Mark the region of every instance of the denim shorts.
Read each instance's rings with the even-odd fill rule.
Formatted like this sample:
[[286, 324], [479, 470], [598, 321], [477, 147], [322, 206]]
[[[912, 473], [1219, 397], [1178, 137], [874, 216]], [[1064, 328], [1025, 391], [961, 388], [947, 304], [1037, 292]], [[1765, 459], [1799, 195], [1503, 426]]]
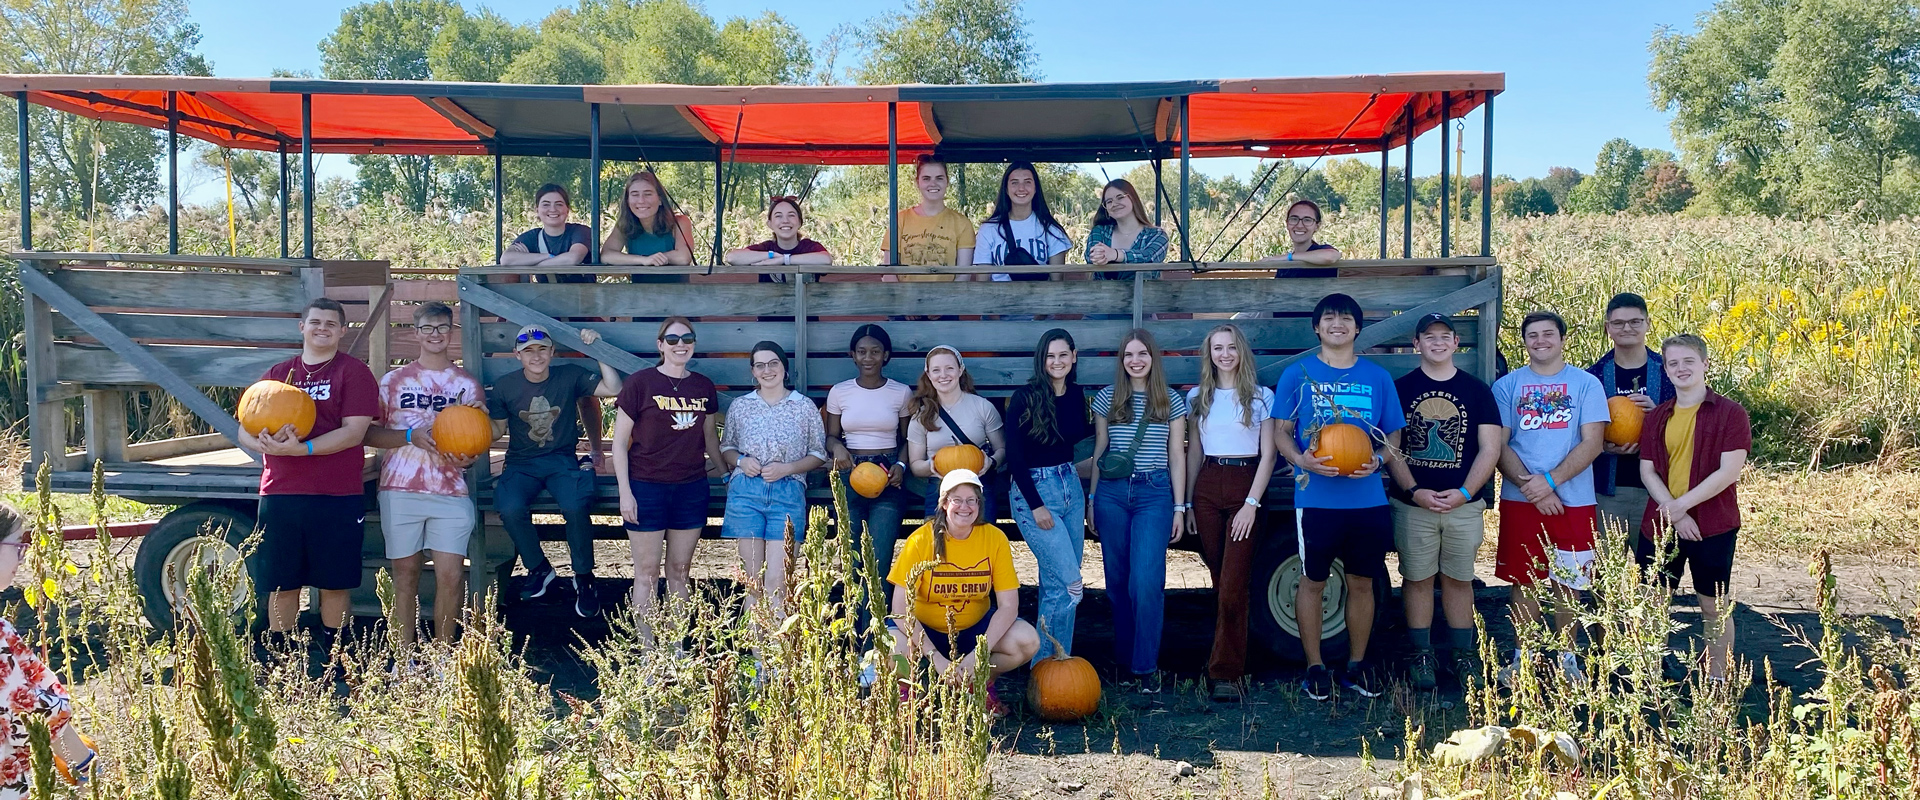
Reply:
[[806, 486], [802, 480], [790, 477], [771, 482], [737, 472], [728, 479], [722, 538], [734, 539], [784, 540], [788, 521], [792, 521], [796, 543], [802, 540], [807, 525]]
[[636, 522], [624, 523], [623, 527], [628, 531], [645, 532], [671, 530], [697, 530], [705, 528], [710, 494], [707, 478], [703, 477], [694, 481], [679, 484], [657, 483], [633, 480], [629, 481], [629, 488], [636, 501]]

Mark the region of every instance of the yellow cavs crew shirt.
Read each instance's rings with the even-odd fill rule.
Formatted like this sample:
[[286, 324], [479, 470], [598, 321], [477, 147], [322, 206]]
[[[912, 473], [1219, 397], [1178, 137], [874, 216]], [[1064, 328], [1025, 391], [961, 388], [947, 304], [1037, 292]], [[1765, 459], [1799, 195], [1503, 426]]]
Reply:
[[922, 563], [935, 561], [933, 527], [929, 522], [915, 530], [897, 554], [888, 576], [888, 582], [909, 589], [913, 613], [922, 624], [933, 630], [946, 631], [948, 608], [953, 610], [955, 630], [963, 630], [976, 624], [988, 614], [994, 592], [1019, 588], [1019, 581], [1012, 564], [1009, 540], [1003, 531], [991, 524], [976, 524], [966, 539], [947, 538], [945, 559], [934, 564], [921, 574], [917, 587], [906, 584]]

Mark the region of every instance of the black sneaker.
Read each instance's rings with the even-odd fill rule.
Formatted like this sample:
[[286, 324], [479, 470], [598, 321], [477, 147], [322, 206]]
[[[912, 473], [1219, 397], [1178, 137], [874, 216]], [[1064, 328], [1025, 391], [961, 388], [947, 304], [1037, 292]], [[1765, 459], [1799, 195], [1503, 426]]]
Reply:
[[1331, 697], [1333, 689], [1333, 683], [1330, 671], [1323, 665], [1312, 665], [1307, 668], [1305, 676], [1301, 683], [1302, 693], [1314, 700], [1325, 701]]
[[1466, 689], [1472, 686], [1480, 685], [1484, 679], [1484, 666], [1477, 654], [1465, 651], [1455, 650], [1452, 658], [1451, 671], [1455, 680], [1461, 689]]
[[547, 564], [530, 570], [525, 579], [519, 596], [522, 601], [528, 601], [544, 597], [550, 586], [556, 578], [556, 574], [551, 565]]
[[1374, 668], [1362, 662], [1362, 664], [1342, 670], [1339, 677], [1339, 684], [1342, 688], [1368, 698], [1377, 698], [1386, 693], [1386, 687]]
[[1429, 650], [1416, 650], [1409, 663], [1408, 668], [1410, 683], [1415, 690], [1424, 691], [1430, 691], [1435, 689], [1437, 685], [1436, 671], [1437, 665], [1434, 653]]
[[593, 576], [588, 575], [574, 577], [574, 586], [577, 595], [576, 604], [576, 613], [583, 618], [593, 618], [599, 616], [601, 609], [601, 604], [595, 589]]
[[1134, 676], [1138, 683], [1140, 694], [1158, 694], [1163, 691], [1164, 681], [1164, 674], [1157, 670], [1153, 672]]

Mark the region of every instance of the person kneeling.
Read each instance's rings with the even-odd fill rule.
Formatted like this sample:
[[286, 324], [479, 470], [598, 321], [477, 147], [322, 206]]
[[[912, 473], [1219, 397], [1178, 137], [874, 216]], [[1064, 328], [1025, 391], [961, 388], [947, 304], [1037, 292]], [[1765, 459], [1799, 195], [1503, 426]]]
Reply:
[[933, 518], [909, 536], [887, 578], [894, 587], [888, 624], [894, 635], [894, 652], [914, 657], [924, 653], [937, 673], [952, 683], [967, 680], [979, 661], [980, 638], [984, 637], [990, 672], [986, 705], [998, 716], [1007, 712], [994, 690], [994, 679], [1028, 662], [1039, 649], [1039, 638], [1033, 626], [1017, 617], [1019, 580], [1012, 566], [1011, 549], [1006, 534], [994, 525], [979, 521], [983, 490], [980, 480], [971, 470], [955, 469], [941, 480], [938, 508]]

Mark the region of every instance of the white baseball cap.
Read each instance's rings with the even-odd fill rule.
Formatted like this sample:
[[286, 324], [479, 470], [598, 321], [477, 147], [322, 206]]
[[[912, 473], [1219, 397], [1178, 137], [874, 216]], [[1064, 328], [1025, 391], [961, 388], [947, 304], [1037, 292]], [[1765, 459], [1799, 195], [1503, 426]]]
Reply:
[[940, 486], [939, 495], [943, 500], [952, 489], [961, 485], [970, 485], [981, 491], [985, 490], [979, 477], [974, 471], [966, 469], [957, 469], [944, 474]]

